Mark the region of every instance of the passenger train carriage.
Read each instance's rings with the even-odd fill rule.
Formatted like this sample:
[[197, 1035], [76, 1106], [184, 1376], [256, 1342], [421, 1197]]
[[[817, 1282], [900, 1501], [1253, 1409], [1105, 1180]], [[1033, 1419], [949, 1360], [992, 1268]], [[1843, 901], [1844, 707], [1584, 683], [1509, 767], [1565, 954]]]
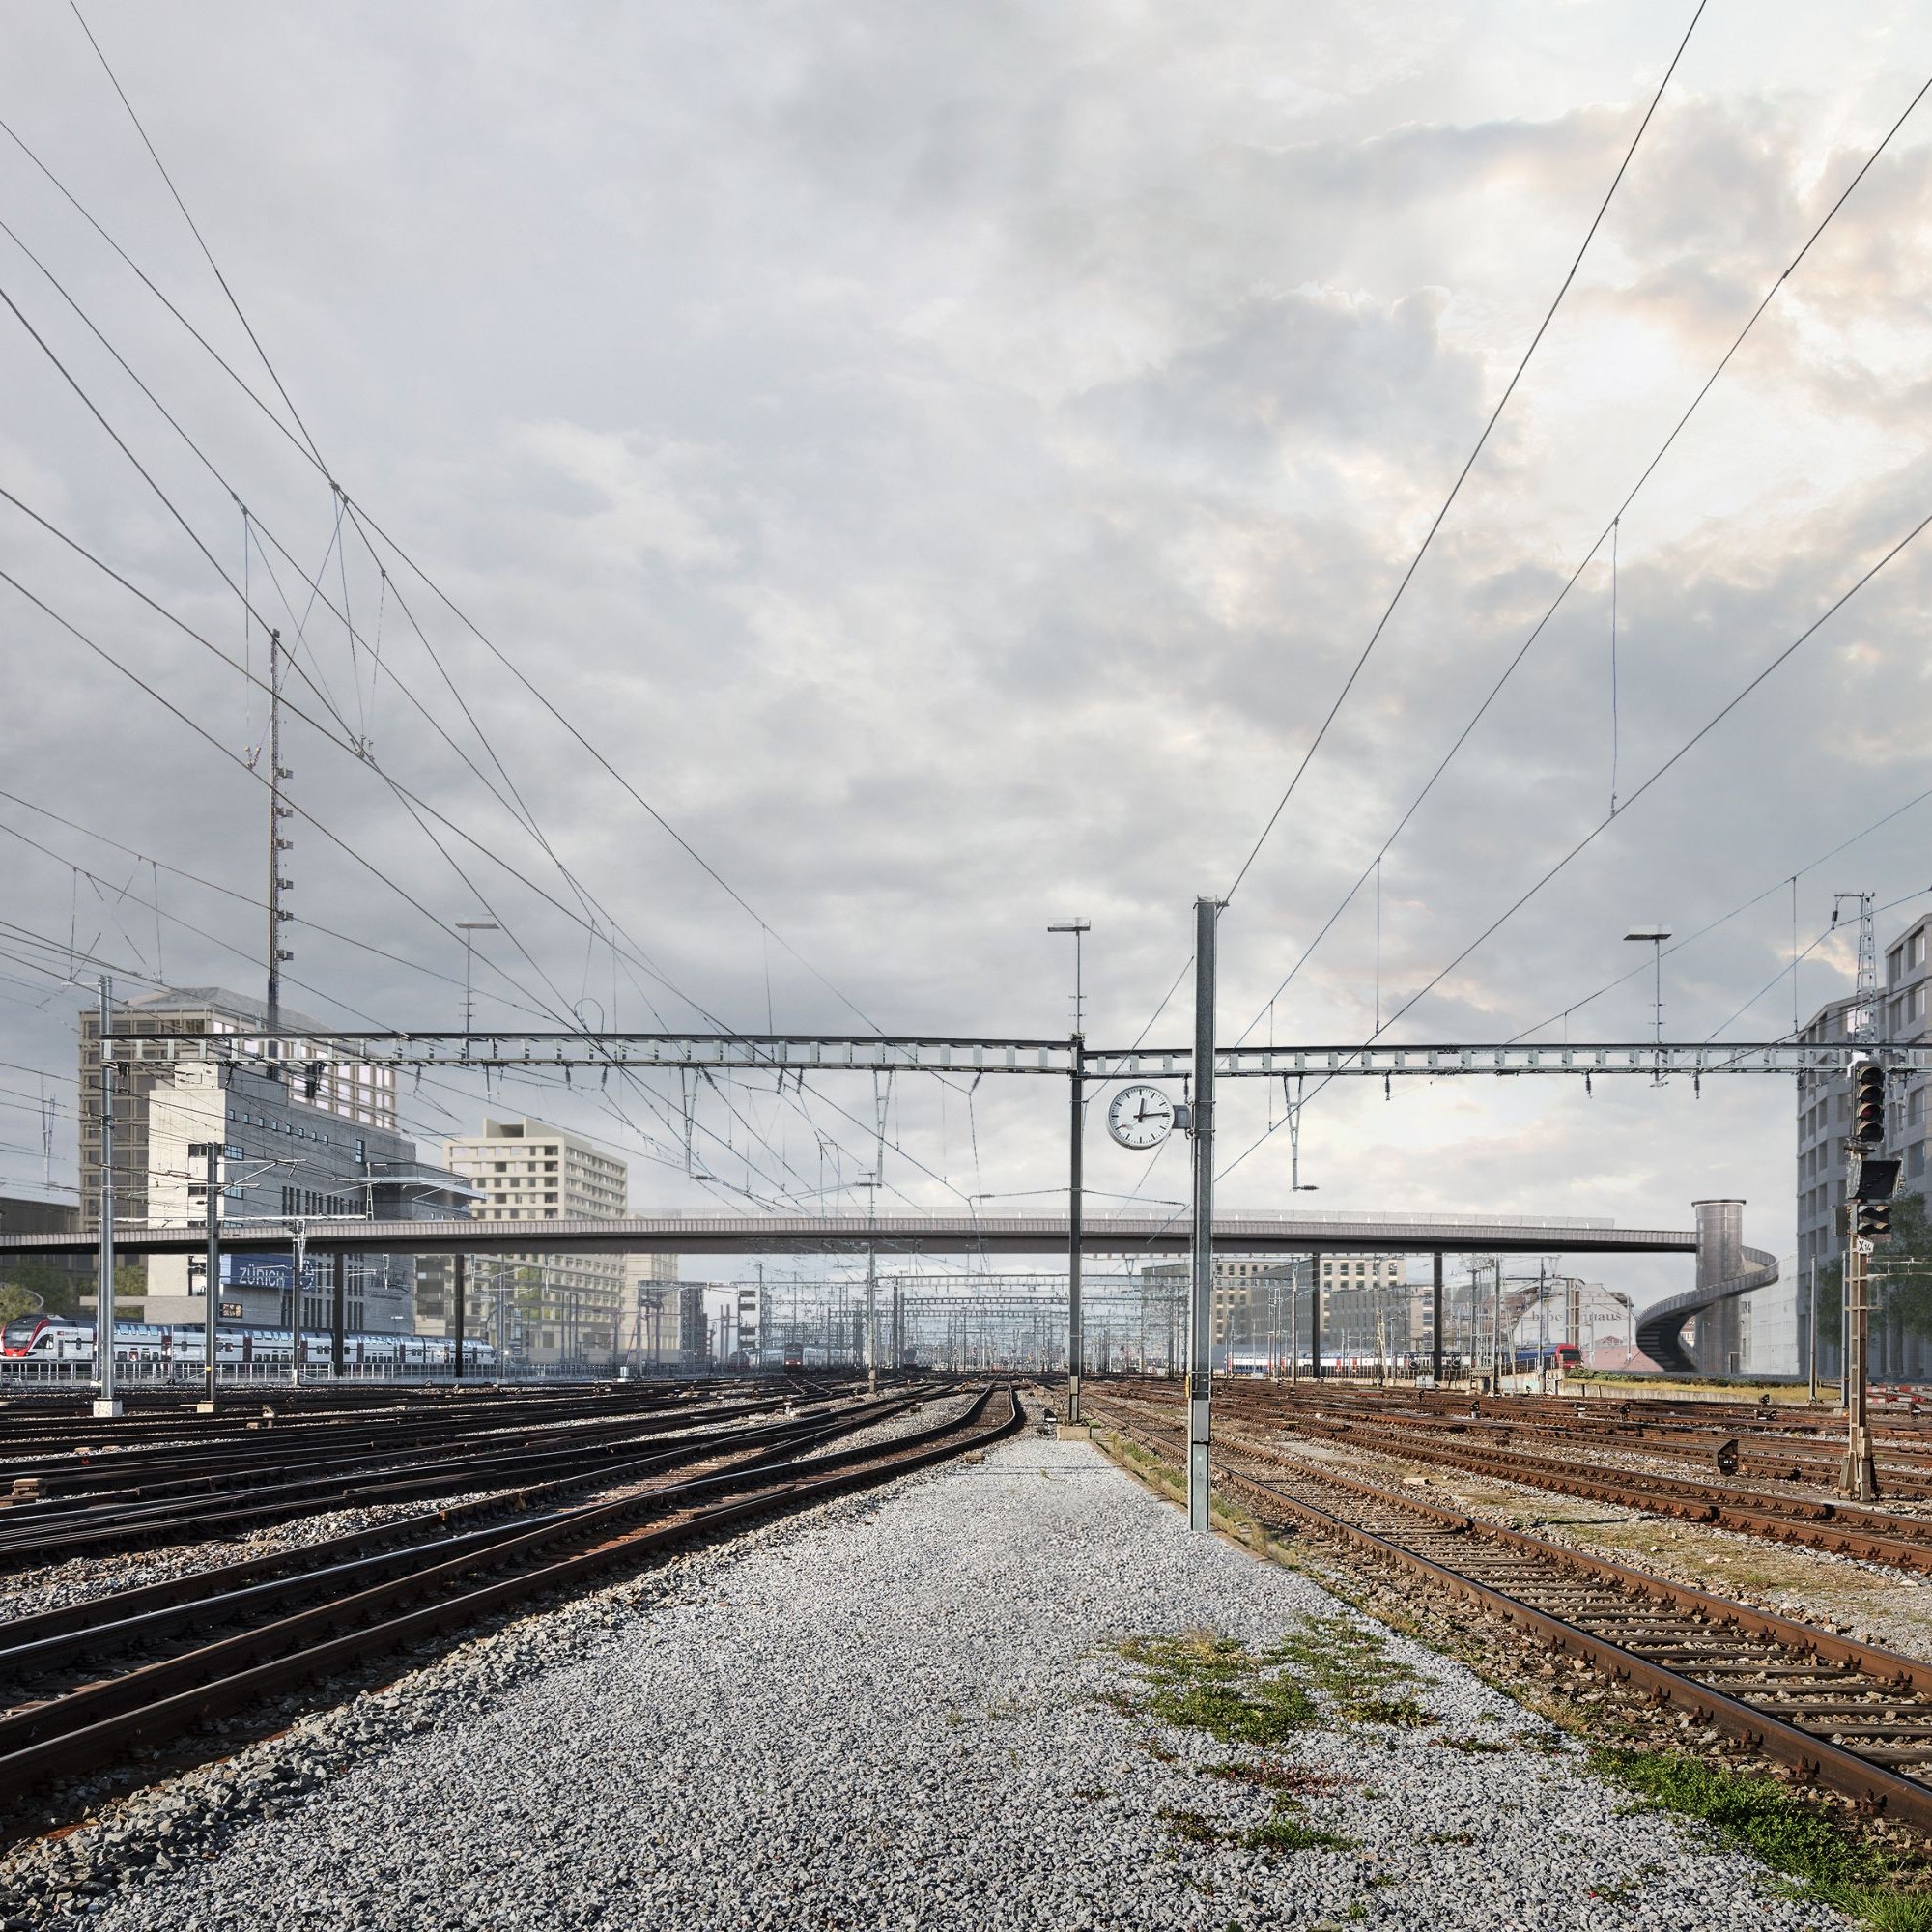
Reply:
[[[0, 1360], [92, 1362], [96, 1353], [93, 1323], [37, 1313], [8, 1321], [0, 1332]], [[352, 1332], [344, 1338], [344, 1368], [373, 1368], [408, 1371], [451, 1367], [455, 1345], [453, 1338]], [[201, 1324], [165, 1325], [119, 1321], [115, 1329], [116, 1363], [205, 1365], [205, 1330]], [[216, 1363], [289, 1363], [292, 1353], [289, 1330], [224, 1321], [217, 1327]], [[331, 1360], [331, 1337], [327, 1331], [302, 1331], [303, 1364], [321, 1367]], [[466, 1367], [474, 1374], [495, 1367], [495, 1347], [486, 1341], [465, 1340]]]

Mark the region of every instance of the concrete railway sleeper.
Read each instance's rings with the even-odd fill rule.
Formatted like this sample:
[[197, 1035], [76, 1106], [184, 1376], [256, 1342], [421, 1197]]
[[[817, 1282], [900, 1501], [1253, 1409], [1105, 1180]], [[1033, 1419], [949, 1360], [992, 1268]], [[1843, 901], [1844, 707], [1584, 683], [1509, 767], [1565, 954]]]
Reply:
[[[1280, 1457], [1259, 1474], [1240, 1450], [1223, 1450], [1215, 1459], [1217, 1491], [1265, 1523], [1308, 1530], [1504, 1619], [1547, 1646], [1720, 1728], [1806, 1779], [1820, 1782], [1919, 1831], [1932, 1827], [1932, 1665], [1882, 1650], [1335, 1473]], [[1094, 1419], [1171, 1463], [1184, 1446], [1180, 1432], [1097, 1400]]]
[[[361, 1573], [340, 1578], [346, 1587], [300, 1610], [254, 1621], [261, 1605], [234, 1605], [242, 1628], [158, 1662], [139, 1661], [76, 1690], [15, 1709], [0, 1719], [0, 1813], [16, 1813], [53, 1782], [122, 1763], [139, 1747], [154, 1747], [372, 1656], [392, 1654], [434, 1634], [458, 1630], [522, 1600], [579, 1585], [597, 1573], [774, 1512], [794, 1509], [893, 1479], [1012, 1435], [1026, 1419], [1015, 1392], [981, 1390], [965, 1412], [884, 1446], [857, 1447], [801, 1462], [813, 1443], [795, 1444], [780, 1461], [766, 1450], [723, 1471], [564, 1512], [502, 1537], [460, 1538], [413, 1551], [417, 1566], [371, 1585]], [[196, 1616], [217, 1622], [221, 1605], [203, 1601]]]

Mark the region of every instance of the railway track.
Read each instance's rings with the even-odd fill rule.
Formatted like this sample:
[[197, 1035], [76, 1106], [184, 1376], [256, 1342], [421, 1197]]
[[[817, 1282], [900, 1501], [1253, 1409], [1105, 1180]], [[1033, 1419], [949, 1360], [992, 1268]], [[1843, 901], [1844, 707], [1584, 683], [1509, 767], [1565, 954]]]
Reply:
[[195, 1445], [143, 1457], [73, 1458], [15, 1478], [12, 1503], [0, 1512], [0, 1568], [62, 1561], [69, 1557], [167, 1542], [231, 1535], [324, 1510], [424, 1500], [482, 1488], [514, 1488], [567, 1474], [585, 1474], [635, 1456], [638, 1445], [666, 1435], [790, 1410], [791, 1398], [773, 1396], [748, 1402], [720, 1403], [570, 1423], [544, 1414], [526, 1424], [406, 1432], [398, 1441], [358, 1435], [353, 1445], [296, 1442], [284, 1450], [271, 1429], [236, 1444]]
[[1025, 1418], [1016, 1393], [984, 1389], [963, 1413], [885, 1445], [838, 1447], [838, 1440], [878, 1416], [864, 1409], [773, 1426], [757, 1443], [703, 1458], [684, 1453], [685, 1474], [637, 1467], [621, 1492], [476, 1527], [439, 1524], [442, 1532], [401, 1548], [328, 1550], [322, 1565], [264, 1579], [260, 1563], [233, 1566], [0, 1625], [0, 1814], [16, 1814], [57, 1781], [125, 1762], [136, 1747], [155, 1747], [305, 1682], [464, 1627], [511, 1605], [580, 1583], [680, 1543], [889, 1480], [1015, 1433]]
[[[1743, 1480], [1805, 1485], [1828, 1492], [1836, 1484], [1842, 1446], [1843, 1418], [1834, 1410], [1809, 1409], [1781, 1416], [1759, 1406], [1735, 1405], [1713, 1414], [1685, 1415], [1677, 1406], [1635, 1400], [1614, 1404], [1548, 1397], [1465, 1397], [1403, 1389], [1378, 1391], [1324, 1382], [1226, 1386], [1224, 1398], [1231, 1408], [1279, 1407], [1361, 1417], [1403, 1427], [1415, 1435], [1510, 1447], [1528, 1442], [1577, 1451], [1637, 1454], [1655, 1463], [1681, 1463], [1693, 1477], [1725, 1457], [1725, 1473]], [[1932, 1500], [1932, 1439], [1918, 1424], [1875, 1430], [1882, 1492], [1899, 1499]]]
[[1733, 1483], [1643, 1471], [1583, 1459], [1544, 1454], [1491, 1437], [1418, 1431], [1406, 1416], [1358, 1407], [1335, 1410], [1317, 1401], [1229, 1404], [1247, 1441], [1257, 1430], [1270, 1430], [1367, 1449], [1404, 1462], [1446, 1467], [1517, 1484], [1919, 1572], [1932, 1572], [1932, 1519], [1846, 1503], [1823, 1496], [1747, 1489]]
[[[1254, 1444], [1216, 1448], [1214, 1487], [1265, 1523], [1320, 1534], [1361, 1558], [1499, 1616], [1555, 1652], [1582, 1660], [1602, 1674], [1701, 1718], [1794, 1771], [1921, 1831], [1932, 1831], [1932, 1665], [1478, 1520]], [[1096, 1419], [1165, 1462], [1184, 1467], [1183, 1432], [1131, 1406], [1102, 1397], [1090, 1403]]]

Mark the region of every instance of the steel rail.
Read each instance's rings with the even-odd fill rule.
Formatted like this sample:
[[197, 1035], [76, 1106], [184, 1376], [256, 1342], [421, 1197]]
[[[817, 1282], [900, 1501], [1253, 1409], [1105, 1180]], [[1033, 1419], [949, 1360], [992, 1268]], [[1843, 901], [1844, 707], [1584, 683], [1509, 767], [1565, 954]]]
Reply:
[[[1224, 1454], [1214, 1472], [1223, 1489], [1261, 1516], [1318, 1531], [1521, 1628], [1549, 1649], [1580, 1658], [1602, 1673], [1702, 1718], [1797, 1772], [1922, 1831], [1932, 1830], [1932, 1785], [1893, 1769], [1884, 1760], [1932, 1761], [1932, 1665], [1864, 1644], [1332, 1472], [1275, 1457], [1304, 1489], [1330, 1497], [1326, 1503], [1229, 1465]], [[1707, 1674], [1744, 1678], [1787, 1674], [1786, 1702], [1809, 1704], [1837, 1736], [1823, 1735], [1698, 1678], [1696, 1645], [1734, 1632], [1788, 1659], [1776, 1664], [1747, 1657], [1735, 1662], [1713, 1651], [1702, 1660]], [[1550, 1606], [1567, 1596], [1576, 1601], [1578, 1581], [1610, 1600], [1594, 1613], [1606, 1624], [1623, 1623], [1624, 1641], [1592, 1629]], [[1180, 1431], [1117, 1419], [1107, 1425], [1170, 1463]], [[1681, 1669], [1634, 1647], [1634, 1630], [1686, 1662]], [[1801, 1679], [1815, 1681], [1827, 1696], [1795, 1701], [1788, 1692]], [[1837, 1741], [1848, 1734], [1878, 1739], [1861, 1750]], [[1894, 1752], [1882, 1741], [1889, 1734], [1919, 1747]], [[1111, 1405], [1104, 1398], [1094, 1405], [1104, 1422]]]
[[1909, 1569], [1932, 1572], [1932, 1520], [1819, 1499], [1784, 1496], [1772, 1492], [1722, 1488], [1714, 1484], [1560, 1460], [1511, 1447], [1492, 1448], [1417, 1438], [1394, 1427], [1364, 1420], [1329, 1421], [1302, 1410], [1266, 1418], [1243, 1409], [1243, 1422], [1266, 1420], [1283, 1432], [1367, 1447], [1396, 1459], [1436, 1464], [1539, 1489]]
[[[413, 1520], [428, 1535], [416, 1541], [389, 1539], [374, 1548], [318, 1565], [287, 1566], [267, 1580], [238, 1580], [227, 1571], [202, 1572], [0, 1623], [0, 1685], [14, 1686], [84, 1655], [91, 1670], [118, 1648], [147, 1645], [191, 1625], [252, 1620], [322, 1590], [341, 1595], [442, 1559], [469, 1557], [582, 1516], [592, 1505], [545, 1507], [592, 1483], [607, 1489], [672, 1471], [718, 1464], [713, 1474], [757, 1471], [779, 1459], [799, 1457], [863, 1428], [890, 1419], [914, 1404], [904, 1399], [830, 1418], [817, 1417], [690, 1441], [588, 1476], [557, 1479], [475, 1507], [485, 1526], [457, 1530], [433, 1516]], [[690, 1478], [639, 1493], [640, 1503], [690, 1487]]]
[[[466, 1444], [469, 1453], [451, 1457], [417, 1456], [376, 1463], [346, 1473], [268, 1486], [243, 1485], [243, 1501], [199, 1493], [108, 1503], [94, 1510], [83, 1496], [26, 1506], [0, 1517], [0, 1567], [43, 1563], [99, 1550], [116, 1550], [186, 1537], [204, 1541], [332, 1509], [418, 1501], [479, 1487], [497, 1488], [566, 1470], [591, 1479], [606, 1471], [628, 1443], [604, 1437], [513, 1456]], [[637, 1430], [627, 1435], [631, 1444], [663, 1432]], [[691, 1423], [711, 1419], [694, 1414]]]
[[[50, 1782], [122, 1761], [132, 1747], [174, 1738], [297, 1684], [474, 1621], [507, 1605], [580, 1583], [596, 1573], [779, 1510], [798, 1508], [897, 1477], [1014, 1433], [1025, 1419], [1016, 1392], [1008, 1389], [1009, 1414], [982, 1427], [990, 1387], [966, 1413], [886, 1448], [858, 1448], [809, 1465], [807, 1473], [741, 1471], [653, 1492], [646, 1497], [592, 1506], [485, 1553], [490, 1566], [523, 1554], [531, 1565], [486, 1583], [460, 1587], [479, 1565], [460, 1559], [307, 1610], [0, 1719], [0, 1804], [15, 1806]], [[692, 1501], [673, 1520], [640, 1528], [624, 1526], [624, 1516], [681, 1497]], [[454, 1586], [456, 1592], [403, 1610], [395, 1605], [410, 1589]], [[752, 1493], [713, 1502], [703, 1495], [749, 1481], [760, 1484]], [[563, 1555], [554, 1552], [566, 1538], [587, 1545]], [[359, 1616], [375, 1619], [344, 1632], [335, 1626]]]

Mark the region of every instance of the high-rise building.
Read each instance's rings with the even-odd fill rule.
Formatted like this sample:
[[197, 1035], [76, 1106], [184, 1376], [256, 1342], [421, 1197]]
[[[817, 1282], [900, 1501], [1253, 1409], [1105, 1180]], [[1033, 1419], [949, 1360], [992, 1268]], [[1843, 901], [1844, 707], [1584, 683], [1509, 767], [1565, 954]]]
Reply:
[[[489, 1323], [506, 1291], [527, 1359], [538, 1365], [609, 1363], [621, 1340], [626, 1270], [624, 1256], [590, 1253], [545, 1254], [538, 1245], [541, 1230], [533, 1229], [530, 1252], [469, 1259], [466, 1324], [474, 1320], [478, 1335], [492, 1332]], [[475, 1189], [470, 1211], [476, 1219], [530, 1221], [622, 1218], [627, 1212], [628, 1167], [580, 1136], [528, 1118], [509, 1121], [486, 1120], [481, 1133], [446, 1142], [445, 1163]]]
[[[1799, 1374], [1809, 1369], [1809, 1282], [1814, 1264], [1821, 1270], [1841, 1263], [1845, 1244], [1834, 1219], [1845, 1199], [1846, 1143], [1851, 1122], [1851, 1081], [1845, 1073], [1801, 1074], [1797, 1083], [1797, 1271], [1787, 1290], [1794, 1300]], [[1885, 950], [1876, 1009], [1871, 1016], [1872, 1037], [1896, 1043], [1923, 1044], [1929, 1031], [1928, 953], [1932, 953], [1932, 915], [1904, 929]], [[1885, 1154], [1901, 1161], [1898, 1195], [1928, 1201], [1926, 1075], [1893, 1076], [1887, 1085]], [[1873, 1272], [1872, 1363], [1874, 1375], [1918, 1377], [1932, 1370], [1932, 1343], [1905, 1332], [1889, 1305], [1882, 1249]], [[1805, 1043], [1842, 1043], [1853, 1037], [1857, 1022], [1854, 999], [1837, 999], [1822, 1005], [1798, 1037]], [[1819, 1336], [1821, 1370], [1837, 1373], [1839, 1335], [1829, 1328]]]
[[[167, 988], [116, 1003], [113, 1029], [120, 1034], [149, 1037], [260, 1034], [267, 1023], [264, 1002], [216, 986]], [[117, 1081], [114, 1125], [116, 1218], [139, 1222], [147, 1219], [149, 1096], [156, 1085], [171, 1083], [174, 1070], [158, 1064], [126, 1067]], [[317, 1069], [312, 1092], [300, 1078], [283, 1092], [310, 1116], [326, 1115], [349, 1127], [394, 1133], [397, 1123], [393, 1069], [341, 1063]], [[90, 1005], [79, 1015], [79, 1192], [83, 1228], [97, 1226], [100, 1175], [100, 1081], [99, 1010]], [[286, 1031], [327, 1033], [321, 1023], [284, 1009], [280, 1021]]]
[[[241, 1150], [226, 1162], [227, 1191], [217, 1205], [223, 1221], [260, 1224], [260, 1251], [232, 1251], [223, 1258], [224, 1318], [271, 1325], [289, 1320], [292, 1223], [314, 1218], [412, 1218], [458, 1209], [445, 1174], [420, 1165], [413, 1142], [395, 1128], [394, 1070], [344, 1063], [272, 1075], [261, 1068], [192, 1064], [126, 1065], [116, 1077], [114, 1179], [116, 1221], [197, 1225], [206, 1211], [189, 1185], [205, 1177], [187, 1149], [211, 1142]], [[408, 1254], [311, 1258], [304, 1273], [301, 1322], [311, 1329], [328, 1325], [340, 1267], [350, 1329], [407, 1333], [413, 1325], [414, 1262]], [[219, 987], [170, 988], [116, 1004], [115, 1032], [146, 1037], [259, 1034], [267, 1019], [263, 1003]], [[80, 1014], [80, 1208], [83, 1229], [97, 1228], [102, 1162], [99, 1012], [91, 1007]], [[150, 1321], [200, 1321], [207, 1272], [201, 1256], [163, 1256], [148, 1261], [143, 1313]], [[320, 1023], [284, 1010], [286, 1030], [327, 1032]]]

